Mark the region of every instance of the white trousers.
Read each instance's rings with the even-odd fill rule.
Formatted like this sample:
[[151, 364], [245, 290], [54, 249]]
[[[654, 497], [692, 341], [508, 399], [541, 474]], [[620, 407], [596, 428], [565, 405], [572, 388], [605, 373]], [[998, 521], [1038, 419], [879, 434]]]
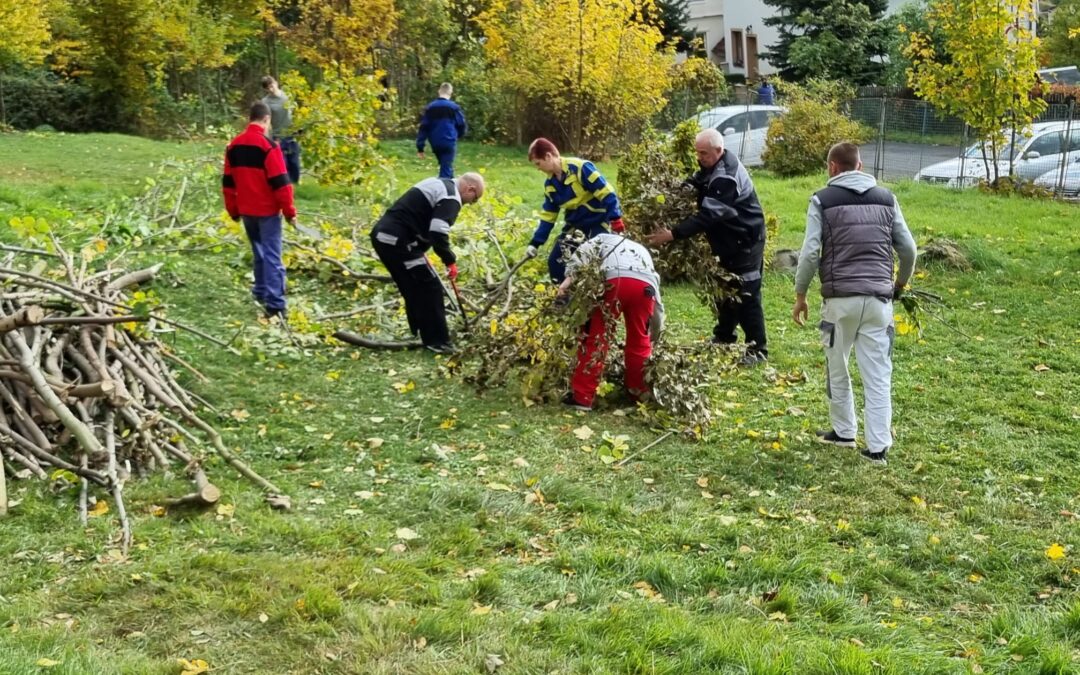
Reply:
[[882, 452], [892, 445], [891, 426], [891, 398], [892, 348], [894, 333], [892, 303], [868, 295], [825, 299], [822, 306], [820, 330], [826, 358], [826, 392], [829, 403], [832, 428], [839, 437], [855, 439], [858, 428], [848, 364], [853, 345], [864, 390], [864, 414], [866, 446], [870, 452]]

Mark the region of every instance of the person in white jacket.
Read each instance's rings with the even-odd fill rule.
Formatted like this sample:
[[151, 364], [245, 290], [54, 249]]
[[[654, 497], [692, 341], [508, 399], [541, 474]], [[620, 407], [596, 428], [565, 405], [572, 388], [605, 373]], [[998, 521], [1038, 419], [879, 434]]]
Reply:
[[[843, 447], [856, 447], [857, 421], [847, 361], [853, 346], [864, 388], [865, 448], [860, 455], [876, 464], [885, 464], [891, 444], [891, 386], [893, 337], [893, 301], [898, 299], [914, 271], [917, 249], [895, 196], [887, 189], [878, 186], [874, 177], [863, 172], [858, 146], [850, 143], [837, 143], [828, 153], [828, 186], [814, 194], [808, 209], [805, 238], [795, 277], [796, 297], [792, 312], [793, 319], [800, 327], [808, 317], [806, 294], [815, 273], [819, 274], [823, 299], [820, 328], [826, 359], [826, 388], [832, 429], [816, 433], [819, 441]], [[894, 280], [893, 250], [899, 259], [899, 270]]]
[[611, 336], [606, 328], [605, 316], [623, 317], [626, 327], [625, 358], [625, 384], [632, 398], [636, 400], [648, 391], [644, 378], [644, 365], [652, 352], [652, 342], [662, 327], [663, 310], [660, 297], [660, 282], [651, 256], [645, 247], [617, 234], [602, 233], [580, 245], [566, 266], [567, 276], [559, 288], [559, 296], [566, 297], [573, 283], [575, 274], [584, 266], [598, 264], [603, 271], [607, 284], [603, 301], [593, 312], [583, 331], [577, 364], [571, 380], [571, 389], [563, 400], [564, 404], [586, 412], [591, 409], [602, 374]]

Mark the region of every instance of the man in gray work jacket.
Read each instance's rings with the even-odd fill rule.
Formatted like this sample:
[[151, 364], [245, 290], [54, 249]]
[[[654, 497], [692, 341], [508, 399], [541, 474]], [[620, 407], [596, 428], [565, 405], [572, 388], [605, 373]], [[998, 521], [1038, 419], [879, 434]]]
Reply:
[[[873, 176], [863, 173], [858, 146], [839, 142], [828, 151], [828, 186], [813, 195], [808, 211], [805, 238], [796, 274], [793, 320], [802, 326], [808, 316], [806, 293], [816, 271], [820, 277], [823, 300], [820, 330], [826, 357], [826, 392], [830, 405], [831, 430], [816, 433], [819, 441], [843, 447], [856, 447], [857, 420], [847, 362], [853, 345], [864, 389], [865, 448], [860, 454], [875, 464], [885, 464], [891, 441], [891, 358], [894, 334], [892, 302], [898, 299], [912, 274], [916, 259], [916, 246], [893, 193], [877, 185]], [[894, 281], [893, 249], [899, 258], [899, 271]]]
[[766, 326], [762, 302], [762, 271], [766, 232], [764, 214], [749, 174], [735, 155], [725, 149], [723, 136], [713, 128], [698, 132], [695, 142], [695, 151], [700, 170], [685, 183], [696, 191], [699, 210], [671, 230], [663, 229], [645, 237], [649, 246], [658, 247], [674, 240], [684, 239], [704, 233], [714, 254], [719, 260], [722, 267], [739, 278], [737, 296], [719, 300], [716, 305], [717, 323], [714, 329], [713, 343], [733, 345], [736, 341], [736, 327], [742, 328], [747, 346], [739, 365], [751, 366], [767, 360]]

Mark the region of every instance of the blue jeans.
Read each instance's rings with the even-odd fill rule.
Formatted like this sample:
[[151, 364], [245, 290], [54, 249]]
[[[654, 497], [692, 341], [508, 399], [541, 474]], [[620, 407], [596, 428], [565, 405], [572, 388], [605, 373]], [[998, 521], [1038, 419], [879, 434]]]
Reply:
[[279, 145], [282, 151], [288, 175], [292, 184], [299, 184], [301, 167], [300, 160], [301, 151], [299, 143], [291, 136], [290, 137], [274, 138]]
[[264, 217], [242, 216], [243, 224], [252, 248], [253, 260], [254, 283], [251, 291], [254, 298], [265, 307], [268, 312], [286, 309], [286, 270], [282, 260], [282, 217], [279, 215]]
[[565, 278], [565, 261], [569, 259], [577, 249], [577, 244], [572, 241], [567, 240], [567, 235], [574, 229], [580, 229], [585, 232], [586, 240], [608, 231], [606, 226], [602, 222], [582, 228], [577, 228], [573, 226], [565, 227], [562, 232], [556, 239], [548, 259], [549, 277], [556, 283], [561, 283]]
[[456, 145], [440, 146], [441, 147], [432, 146], [433, 151], [440, 165], [439, 178], [454, 178], [454, 170], [453, 166], [456, 153]]

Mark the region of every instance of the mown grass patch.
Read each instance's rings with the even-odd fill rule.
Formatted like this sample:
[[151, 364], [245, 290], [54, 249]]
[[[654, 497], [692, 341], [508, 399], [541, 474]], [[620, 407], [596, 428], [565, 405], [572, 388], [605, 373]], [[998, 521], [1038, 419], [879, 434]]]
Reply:
[[[483, 673], [487, 654], [499, 654], [503, 672], [827, 673], [1000, 672], [1075, 672], [1080, 641], [1076, 528], [1080, 402], [1080, 237], [1072, 205], [983, 196], [904, 183], [895, 189], [918, 241], [939, 234], [957, 241], [976, 264], [969, 273], [938, 266], [921, 267], [916, 285], [944, 296], [948, 324], [926, 316], [922, 340], [903, 335], [896, 346], [894, 392], [896, 443], [886, 470], [861, 464], [853, 452], [816, 445], [811, 433], [826, 424], [818, 335], [790, 323], [791, 279], [771, 272], [764, 283], [772, 369], [740, 371], [716, 395], [719, 424], [702, 443], [673, 437], [619, 470], [604, 465], [572, 431], [580, 426], [630, 435], [631, 452], [659, 435], [634, 413], [581, 415], [543, 404], [526, 407], [511, 387], [478, 395], [425, 353], [379, 354], [320, 348], [304, 359], [239, 357], [178, 335], [175, 342], [212, 380], [187, 384], [227, 413], [215, 423], [247, 460], [295, 495], [295, 511], [269, 512], [256, 492], [217, 461], [210, 468], [233, 511], [152, 517], [150, 507], [182, 489], [178, 479], [159, 477], [129, 486], [137, 547], [122, 564], [108, 556], [116, 526], [106, 518], [79, 527], [72, 493], [13, 482], [12, 497], [21, 501], [0, 528], [0, 673], [37, 673], [40, 657], [60, 662], [49, 673], [177, 673], [176, 658], [206, 658], [217, 672]], [[171, 315], [221, 334], [254, 317], [240, 282], [245, 267], [240, 250], [164, 258], [174, 285], [157, 287]], [[0, 156], [25, 155], [32, 200], [0, 203], [3, 216], [47, 213], [71, 173], [60, 159], [84, 137], [0, 136]], [[483, 164], [492, 184], [519, 197], [524, 214], [538, 205], [542, 178], [518, 151], [465, 145], [459, 167]], [[821, 178], [788, 181], [756, 175], [763, 206], [781, 217], [781, 246], [798, 248], [807, 201]], [[93, 209], [134, 189], [145, 163], [173, 156], [176, 146], [151, 144], [131, 163], [120, 158], [100, 188], [56, 199], [67, 210]], [[709, 332], [709, 316], [686, 287], [665, 289], [672, 340], [699, 340]], [[386, 145], [400, 160], [395, 190], [424, 175], [405, 141]], [[301, 186], [301, 213], [342, 197], [343, 191]], [[292, 294], [318, 295], [319, 281], [294, 277]], [[0, 171], [5, 187], [23, 181], [2, 161]], [[1053, 542], [1066, 547], [1060, 561], [1045, 553]], [[392, 386], [407, 380], [416, 386], [405, 394]], [[452, 450], [442, 461], [431, 444]], [[524, 500], [538, 488], [544, 502]]]

